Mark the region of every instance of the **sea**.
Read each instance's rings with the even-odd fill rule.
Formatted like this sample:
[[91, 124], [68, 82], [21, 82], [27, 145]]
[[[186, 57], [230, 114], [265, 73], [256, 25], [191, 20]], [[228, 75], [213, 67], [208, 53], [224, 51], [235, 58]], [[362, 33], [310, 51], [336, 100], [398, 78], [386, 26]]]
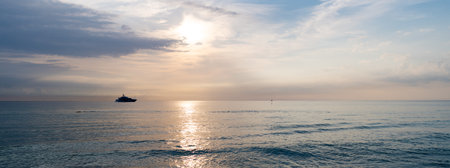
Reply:
[[450, 101], [147, 101], [140, 101], [133, 103], [97, 102], [0, 102], [0, 168], [35, 168], [84, 167], [196, 167], [319, 167], [450, 167]]

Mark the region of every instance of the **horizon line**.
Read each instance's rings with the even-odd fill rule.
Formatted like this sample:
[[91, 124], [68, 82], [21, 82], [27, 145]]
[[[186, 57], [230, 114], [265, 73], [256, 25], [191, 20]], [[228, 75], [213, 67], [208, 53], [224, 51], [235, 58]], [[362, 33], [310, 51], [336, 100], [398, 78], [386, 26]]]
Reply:
[[[286, 98], [278, 98], [280, 99], [269, 98], [265, 99], [261, 98], [256, 98], [252, 99], [246, 98], [240, 98], [242, 99], [236, 98], [232, 99], [228, 98], [218, 99], [219, 98], [211, 99], [184, 99], [180, 98], [168, 99], [163, 99], [153, 98], [147, 97], [137, 96], [132, 98], [138, 98], [138, 102], [163, 101], [272, 101], [270, 100], [277, 101], [450, 101], [450, 99], [391, 99], [362, 99], [354, 98], [356, 99], [338, 98], [313, 98], [309, 99], [305, 98], [300, 99]], [[56, 102], [101, 102], [114, 101], [116, 96], [0, 96], [0, 102], [31, 102], [33, 101], [38, 102], [42, 102], [46, 101], [51, 102], [51, 101]]]

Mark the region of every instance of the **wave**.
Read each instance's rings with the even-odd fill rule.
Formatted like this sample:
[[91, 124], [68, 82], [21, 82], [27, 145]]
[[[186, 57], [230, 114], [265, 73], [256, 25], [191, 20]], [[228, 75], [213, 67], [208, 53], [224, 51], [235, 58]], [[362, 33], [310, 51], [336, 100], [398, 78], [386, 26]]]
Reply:
[[[379, 125], [383, 123], [368, 123], [367, 125], [363, 125], [350, 127], [332, 127], [334, 126], [351, 124], [352, 123], [342, 122], [344, 123], [332, 124], [319, 124], [297, 125], [279, 126], [271, 127], [270, 131], [271, 130], [276, 130], [293, 129], [297, 130], [285, 131], [273, 132], [266, 134], [255, 134], [252, 136], [273, 135], [281, 135], [302, 134], [308, 134], [312, 133], [329, 132], [339, 131], [352, 130], [363, 130], [367, 129], [369, 130], [373, 129], [394, 128], [401, 127], [414, 126], [414, 124], [408, 123], [397, 124], [387, 125]], [[316, 128], [318, 129], [308, 130], [301, 130], [295, 128]], [[248, 134], [247, 137], [251, 137]]]
[[[82, 143], [77, 145], [71, 144], [60, 144], [60, 146], [42, 145], [44, 144], [18, 147], [0, 148], [0, 155], [8, 157], [12, 153], [20, 153], [35, 154], [40, 157], [28, 157], [21, 160], [20, 159], [5, 160], [1, 163], [7, 167], [39, 167], [39, 165], [50, 164], [56, 167], [65, 167], [57, 165], [74, 165], [74, 167], [137, 167], [144, 165], [153, 165], [159, 161], [161, 165], [155, 167], [169, 167], [164, 160], [174, 161], [178, 160], [189, 159], [199, 160], [199, 164], [204, 164], [205, 167], [299, 167], [302, 165], [306, 167], [335, 166], [345, 164], [350, 167], [396, 167], [405, 167], [412, 164], [419, 167], [426, 166], [438, 166], [449, 167], [450, 148], [444, 144], [442, 147], [418, 146], [403, 145], [411, 143], [400, 143], [402, 144], [376, 140], [377, 141], [359, 142], [300, 142], [294, 144], [279, 146], [263, 146], [255, 145], [240, 147], [230, 147], [188, 150], [173, 148], [147, 150], [139, 148], [124, 148], [120, 147], [107, 150], [95, 150], [88, 152], [65, 152], [61, 149], [91, 145], [94, 149], [98, 144]], [[169, 140], [146, 140], [142, 141], [116, 141], [120, 143], [131, 143], [164, 142]], [[108, 164], [116, 161], [123, 164], [115, 166]], [[44, 151], [49, 151], [56, 150], [56, 153]], [[21, 161], [25, 164], [16, 164]], [[428, 139], [422, 142], [430, 142]], [[81, 166], [80, 162], [86, 165]], [[55, 162], [56, 159], [61, 162]], [[109, 147], [112, 145], [104, 145]]]
[[97, 112], [101, 112], [103, 111], [95, 110], [79, 110], [75, 112], [78, 113], [88, 113]]
[[314, 155], [308, 152], [303, 152], [292, 150], [286, 148], [274, 147], [252, 147], [245, 149], [248, 150], [250, 152], [258, 152], [273, 155], [283, 155], [291, 157], [313, 157]]
[[436, 132], [438, 133], [433, 133], [424, 137], [425, 138], [427, 138], [433, 140], [443, 140], [445, 141], [450, 140], [450, 133], [440, 133]]
[[218, 110], [216, 111], [208, 111], [211, 113], [275, 113], [288, 113], [292, 112], [296, 113], [300, 112], [301, 113], [332, 113], [329, 111], [319, 111], [301, 110]]
[[172, 112], [176, 112], [178, 111], [170, 110], [78, 110], [74, 112], [77, 113], [88, 113], [105, 112], [115, 112], [113, 113], [120, 112], [144, 112], [157, 113]]
[[164, 143], [173, 142], [177, 142], [179, 141], [165, 140], [137, 140], [133, 141], [120, 141], [112, 142], [113, 144], [116, 143], [134, 144], [147, 143]]
[[321, 124], [302, 124], [288, 125], [284, 125], [274, 126], [270, 128], [274, 130], [280, 129], [284, 129], [299, 128], [309, 128], [326, 127], [333, 126], [333, 124], [323, 123]]
[[260, 147], [252, 146], [254, 147], [233, 148], [211, 149], [197, 149], [191, 150], [175, 149], [171, 149], [163, 150], [165, 149], [158, 150], [138, 151], [134, 151], [136, 156], [140, 155], [141, 158], [147, 156], [147, 157], [162, 156], [184, 156], [201, 155], [205, 155], [225, 153], [256, 153], [266, 155], [281, 155], [285, 156], [298, 158], [300, 157], [304, 158], [309, 157], [314, 157], [314, 153], [299, 151], [281, 147]]
[[218, 111], [208, 111], [211, 113], [262, 113], [279, 112], [290, 112], [292, 111], [282, 110], [222, 110]]

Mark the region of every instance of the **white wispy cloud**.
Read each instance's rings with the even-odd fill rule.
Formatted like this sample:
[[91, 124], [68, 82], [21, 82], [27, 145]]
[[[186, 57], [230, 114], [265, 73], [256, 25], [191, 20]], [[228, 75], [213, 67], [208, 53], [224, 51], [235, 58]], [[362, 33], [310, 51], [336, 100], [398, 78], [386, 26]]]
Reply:
[[212, 6], [210, 6], [198, 3], [191, 1], [187, 1], [182, 4], [192, 7], [209, 11], [215, 13], [223, 14], [228, 15], [238, 15], [238, 13], [233, 11], [227, 10], [223, 8]]
[[417, 31], [424, 33], [431, 32], [435, 31], [435, 29], [431, 28], [421, 28]]
[[316, 6], [312, 12], [310, 17], [301, 20], [297, 29], [297, 32], [300, 38], [308, 37], [309, 36], [323, 38], [339, 36], [358, 31], [358, 29], [362, 24], [382, 15], [396, 6], [395, 1], [387, 0], [377, 0], [379, 1], [371, 0], [367, 1], [349, 0], [329, 0], [327, 1], [323, 1], [320, 5]]

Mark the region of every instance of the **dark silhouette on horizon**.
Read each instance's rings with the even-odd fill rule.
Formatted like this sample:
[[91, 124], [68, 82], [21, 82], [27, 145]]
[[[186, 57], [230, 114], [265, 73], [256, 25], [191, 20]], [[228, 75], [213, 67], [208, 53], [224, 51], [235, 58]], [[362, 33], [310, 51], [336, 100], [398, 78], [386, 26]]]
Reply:
[[127, 97], [123, 94], [122, 97], [118, 97], [115, 101], [116, 102], [134, 102], [138, 99], [134, 99]]

